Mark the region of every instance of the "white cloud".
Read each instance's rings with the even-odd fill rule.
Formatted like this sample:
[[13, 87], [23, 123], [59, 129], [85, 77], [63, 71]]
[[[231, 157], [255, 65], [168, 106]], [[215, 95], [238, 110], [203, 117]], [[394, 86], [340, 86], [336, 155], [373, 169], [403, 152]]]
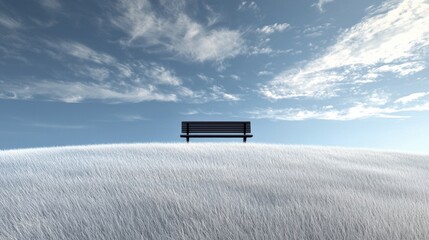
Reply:
[[75, 82], [53, 81], [41, 81], [39, 82], [35, 82], [17, 85], [9, 84], [2, 84], [0, 89], [0, 98], [7, 99], [22, 99], [26, 100], [40, 97], [51, 100], [72, 103], [76, 103], [88, 100], [96, 100], [115, 103], [124, 102], [161, 101], [177, 101], [177, 95], [170, 93], [163, 93], [151, 85], [145, 87], [133, 86], [126, 87], [124, 86], [114, 86], [110, 83], [89, 83]]
[[374, 81], [377, 79], [368, 79], [369, 74], [379, 79], [383, 73], [393, 72], [403, 76], [415, 73], [424, 69], [425, 50], [429, 44], [429, 3], [424, 0], [405, 0], [400, 2], [392, 0], [382, 6], [361, 22], [346, 30], [337, 38], [336, 43], [327, 49], [324, 54], [309, 61], [300, 68], [288, 69], [277, 75], [266, 85], [261, 87], [261, 93], [268, 98], [280, 99], [300, 97], [325, 98], [335, 96], [340, 92], [347, 89], [342, 86]]
[[22, 27], [22, 23], [19, 21], [11, 17], [0, 13], [0, 26], [7, 27], [5, 28], [12, 29], [17, 29]]
[[129, 122], [144, 121], [148, 120], [148, 119], [140, 115], [136, 114], [131, 114], [127, 115], [119, 115], [118, 118], [122, 121]]
[[200, 109], [192, 109], [194, 110], [189, 110], [185, 112], [180, 113], [183, 115], [222, 115], [222, 113], [221, 112], [205, 111], [204, 111]]
[[31, 126], [41, 128], [59, 129], [82, 129], [86, 128], [86, 126], [80, 125], [66, 125], [60, 124], [42, 123], [31, 123], [33, 124], [28, 124]]
[[[143, 61], [121, 62], [111, 55], [97, 51], [79, 42], [63, 41], [58, 43], [51, 41], [44, 41], [52, 55], [56, 60], [63, 61], [68, 68], [73, 71], [74, 75], [81, 79], [74, 80], [67, 78], [68, 81], [57, 81], [57, 79], [35, 83], [23, 83], [25, 90], [19, 90], [17, 85], [12, 85], [4, 86], [4, 91], [1, 93], [0, 98], [25, 99], [29, 99], [38, 97], [45, 100], [69, 102], [79, 102], [92, 100], [117, 103], [122, 102], [165, 101], [173, 101], [202, 99], [200, 95], [196, 93], [191, 89], [184, 86], [182, 80], [176, 75], [174, 71], [158, 63], [147, 63]], [[71, 56], [73, 59], [67, 59], [63, 56]], [[207, 100], [218, 101], [218, 99], [209, 98]]]
[[117, 63], [116, 59], [112, 56], [108, 54], [99, 52], [91, 48], [84, 44], [78, 42], [72, 41], [57, 41], [43, 40], [46, 46], [50, 48], [50, 50], [46, 50], [48, 54], [57, 59], [61, 60], [63, 54], [71, 56], [81, 60], [85, 60], [93, 63], [111, 65]]
[[[0, 99], [12, 99], [25, 100], [36, 99], [74, 103], [89, 101], [98, 101], [112, 103], [152, 101], [183, 101], [198, 102], [221, 101], [236, 101], [241, 99], [237, 94], [227, 93], [223, 87], [215, 85], [203, 90], [196, 91], [184, 86], [180, 78], [176, 76], [174, 72], [159, 64], [137, 61], [120, 63], [112, 56], [98, 52], [80, 43], [61, 43], [54, 46], [50, 41], [48, 45], [55, 51], [55, 59], [66, 61], [68, 66], [77, 76], [86, 78], [77, 80], [67, 79], [68, 81], [53, 80], [33, 81], [35, 82], [26, 81], [19, 83], [10, 83], [0, 82]], [[56, 56], [60, 54], [66, 54], [73, 57], [78, 63]], [[204, 75], [199, 74], [200, 79], [214, 80]], [[232, 74], [231, 78], [239, 77]]]
[[40, 4], [44, 7], [48, 9], [53, 9], [53, 10], [61, 8], [61, 5], [59, 1], [57, 0], [39, 0]]
[[264, 44], [259, 45], [261, 46], [257, 46], [247, 47], [247, 49], [245, 51], [247, 55], [268, 55], [272, 56], [273, 55], [290, 53], [294, 50], [290, 49], [285, 50], [275, 49], [270, 48], [272, 47], [264, 46]]
[[243, 1], [239, 4], [238, 9], [240, 11], [247, 10], [258, 11], [259, 9], [258, 4], [257, 6], [256, 2], [252, 1]]
[[266, 54], [270, 54], [275, 52], [272, 48], [268, 47], [252, 47], [248, 49], [247, 53], [250, 55], [255, 55]]
[[324, 11], [323, 6], [328, 3], [331, 2], [335, 1], [333, 0], [317, 0], [319, 1], [312, 6], [317, 6], [317, 7], [321, 13], [322, 12]]
[[331, 28], [331, 23], [325, 23], [323, 24], [314, 26], [306, 25], [300, 32], [306, 36], [309, 37], [317, 37], [322, 35], [327, 29]]
[[391, 118], [403, 118], [405, 117], [390, 115], [399, 111], [392, 109], [388, 108], [372, 107], [367, 107], [363, 105], [359, 104], [348, 109], [342, 110], [334, 110], [336, 109], [327, 110], [323, 109], [319, 110], [310, 110], [298, 108], [276, 109], [271, 108], [249, 112], [254, 118], [261, 119], [268, 119], [290, 121], [300, 121], [312, 119], [325, 120], [330, 120], [343, 121], [361, 119], [370, 117]]
[[91, 67], [87, 66], [80, 71], [81, 74], [85, 76], [89, 76], [93, 79], [99, 81], [103, 81], [109, 78], [110, 74], [110, 72], [107, 68], [101, 67]]
[[238, 75], [232, 74], [231, 73], [230, 77], [235, 80], [240, 80], [241, 79]]
[[303, 108], [301, 107], [293, 108], [275, 109], [271, 108], [254, 110], [249, 112], [250, 115], [255, 118], [294, 121], [299, 121], [312, 119], [344, 121], [368, 118], [374, 117], [377, 118], [408, 118], [408, 116], [398, 115], [398, 113], [413, 112], [429, 111], [429, 99], [426, 99], [415, 104], [408, 104], [427, 96], [429, 96], [429, 93], [414, 93], [400, 98], [394, 101], [391, 100], [390, 94], [385, 93], [384, 91], [374, 90], [373, 92], [368, 94], [362, 99], [345, 107], [338, 103], [340, 106], [327, 105], [320, 107]]
[[289, 26], [290, 28], [290, 24], [286, 23], [275, 23], [275, 24], [263, 26], [262, 28], [257, 28], [257, 31], [266, 34], [271, 34], [277, 32], [282, 32], [288, 28]]
[[185, 26], [186, 32], [184, 36], [180, 36], [173, 41], [172, 47], [180, 54], [188, 57], [194, 60], [202, 62], [209, 60], [221, 61], [227, 58], [235, 57], [243, 51], [244, 42], [241, 38], [241, 34], [237, 31], [233, 31], [225, 29], [213, 30], [206, 32], [204, 29], [197, 26], [188, 28], [190, 26]]
[[387, 93], [381, 90], [374, 90], [371, 94], [367, 94], [367, 96], [365, 96], [364, 101], [367, 104], [365, 105], [376, 106], [382, 106], [387, 104], [390, 100], [390, 94]]
[[178, 54], [192, 60], [201, 62], [208, 61], [221, 61], [227, 58], [234, 57], [242, 52], [244, 45], [244, 41], [241, 36], [240, 32], [223, 28], [213, 29], [209, 29], [201, 24], [194, 21], [183, 12], [183, 4], [175, 7], [164, 7], [168, 14], [162, 16], [154, 11], [149, 1], [145, 0], [121, 0], [117, 10], [118, 16], [111, 20], [113, 24], [128, 34], [129, 38], [126, 44], [131, 45], [154, 46], [158, 46]]
[[181, 85], [181, 81], [178, 77], [177, 78], [173, 72], [167, 69], [162, 66], [156, 64], [152, 64], [152, 65], [147, 71], [147, 75], [152, 79], [154, 79], [156, 84], [163, 84], [175, 86]]
[[213, 81], [213, 78], [211, 78], [205, 75], [206, 74], [199, 73], [201, 74], [197, 74], [197, 77], [202, 80], [207, 82], [212, 81]]
[[375, 69], [374, 72], [376, 73], [391, 72], [399, 74], [400, 76], [404, 76], [416, 73], [425, 69], [425, 63], [423, 62], [414, 61], [410, 62], [407, 62], [399, 64], [389, 64], [383, 65]]
[[220, 19], [222, 18], [220, 14], [214, 11], [210, 6], [206, 4], [205, 7], [205, 8], [208, 12], [207, 17], [207, 26], [211, 26], [219, 22]]
[[213, 99], [213, 100], [220, 101], [224, 100], [229, 101], [236, 101], [240, 100], [240, 98], [239, 96], [234, 94], [226, 93], [224, 88], [220, 86], [216, 86], [216, 85], [211, 88], [212, 92], [211, 94]]
[[261, 109], [249, 112], [249, 113], [253, 118], [262, 119], [267, 119], [291, 121], [300, 121], [312, 119], [326, 120], [345, 121], [361, 119], [374, 117], [379, 118], [408, 118], [408, 116], [394, 115], [398, 113], [421, 111], [429, 111], [429, 102], [410, 107], [391, 107], [369, 106], [363, 103], [358, 103], [350, 108], [342, 109], [323, 108], [318, 110], [311, 110], [299, 108], [275, 109], [270, 108], [266, 109]]
[[36, 18], [32, 17], [28, 18], [39, 27], [46, 28], [47, 28], [54, 27], [52, 26], [59, 24], [57, 23], [60, 23], [55, 20], [40, 20]]
[[268, 76], [274, 74], [272, 72], [263, 70], [264, 71], [259, 71], [257, 75], [260, 76]]
[[52, 43], [54, 42], [49, 42], [50, 45], [59, 50], [71, 56], [96, 63], [101, 64], [111, 64], [116, 62], [115, 58], [109, 55], [110, 54], [100, 53], [92, 49], [81, 43], [68, 41], [69, 42], [61, 42], [58, 44]]
[[416, 93], [413, 93], [409, 95], [402, 97], [396, 100], [395, 103], [407, 104], [411, 102], [413, 102], [424, 97], [429, 95], [429, 92], [420, 92]]
[[199, 103], [204, 103], [214, 101], [218, 102], [225, 101], [233, 102], [241, 100], [240, 99], [240, 95], [236, 94], [227, 93], [224, 87], [218, 85], [214, 85], [212, 86], [207, 88], [207, 89], [196, 91], [188, 92], [188, 94], [185, 90], [182, 96], [185, 97], [190, 97], [186, 100], [189, 100], [190, 102]]

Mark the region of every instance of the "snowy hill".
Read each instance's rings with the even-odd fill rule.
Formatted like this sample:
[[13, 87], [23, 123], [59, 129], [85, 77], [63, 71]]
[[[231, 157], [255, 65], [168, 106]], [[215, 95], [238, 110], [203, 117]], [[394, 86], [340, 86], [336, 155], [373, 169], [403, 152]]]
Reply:
[[50, 148], [0, 151], [0, 239], [212, 239], [429, 239], [429, 155], [417, 155], [352, 149], [235, 143], [192, 143], [188, 144], [125, 144]]

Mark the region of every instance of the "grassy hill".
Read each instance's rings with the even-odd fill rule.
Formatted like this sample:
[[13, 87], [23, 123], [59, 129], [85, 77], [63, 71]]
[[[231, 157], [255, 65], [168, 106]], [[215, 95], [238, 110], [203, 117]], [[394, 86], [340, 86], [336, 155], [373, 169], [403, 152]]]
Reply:
[[353, 149], [259, 144], [225, 143], [159, 144], [154, 143], [82, 146], [0, 151], [0, 239], [209, 239], [429, 239], [429, 155], [420, 155]]

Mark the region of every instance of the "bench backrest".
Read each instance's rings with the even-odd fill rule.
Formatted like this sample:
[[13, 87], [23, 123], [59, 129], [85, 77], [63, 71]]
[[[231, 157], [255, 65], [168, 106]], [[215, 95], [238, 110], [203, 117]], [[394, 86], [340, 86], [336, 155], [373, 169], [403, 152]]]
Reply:
[[250, 121], [183, 121], [182, 124], [182, 133], [188, 133], [186, 134], [193, 133], [241, 133], [245, 134], [251, 132], [251, 126]]

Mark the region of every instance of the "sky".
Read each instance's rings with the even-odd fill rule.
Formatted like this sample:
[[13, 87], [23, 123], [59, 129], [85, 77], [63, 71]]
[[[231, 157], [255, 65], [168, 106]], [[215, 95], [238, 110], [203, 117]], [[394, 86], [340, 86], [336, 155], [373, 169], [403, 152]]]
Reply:
[[[429, 84], [428, 80], [429, 40], [429, 0], [282, 0], [260, 1], [220, 0], [74, 0], [0, 0], [0, 149], [89, 144], [144, 142], [184, 142], [180, 137], [180, 122], [186, 120], [251, 120], [253, 137], [249, 142], [338, 146], [429, 153]], [[194, 141], [212, 141], [210, 138]]]

